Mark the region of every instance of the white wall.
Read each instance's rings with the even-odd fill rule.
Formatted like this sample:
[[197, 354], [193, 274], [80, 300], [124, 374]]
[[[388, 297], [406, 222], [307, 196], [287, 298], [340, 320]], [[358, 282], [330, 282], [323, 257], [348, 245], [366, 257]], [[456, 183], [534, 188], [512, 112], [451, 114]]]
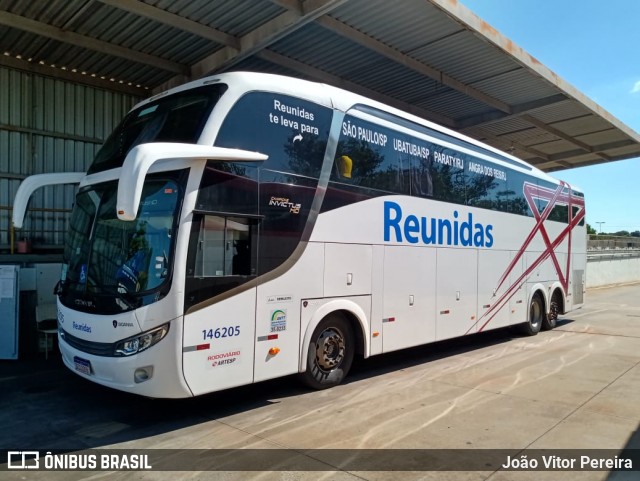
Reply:
[[630, 252], [625, 254], [606, 254], [590, 256], [587, 263], [586, 283], [588, 288], [635, 282], [640, 282], [640, 252]]

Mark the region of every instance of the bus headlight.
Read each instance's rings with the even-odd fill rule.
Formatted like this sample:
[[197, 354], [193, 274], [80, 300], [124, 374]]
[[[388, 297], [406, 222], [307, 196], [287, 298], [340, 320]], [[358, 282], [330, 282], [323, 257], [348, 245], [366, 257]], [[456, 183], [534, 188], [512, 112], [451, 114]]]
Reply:
[[156, 344], [165, 337], [169, 330], [169, 324], [167, 324], [146, 332], [119, 342], [116, 345], [114, 355], [117, 356], [129, 356], [143, 351]]

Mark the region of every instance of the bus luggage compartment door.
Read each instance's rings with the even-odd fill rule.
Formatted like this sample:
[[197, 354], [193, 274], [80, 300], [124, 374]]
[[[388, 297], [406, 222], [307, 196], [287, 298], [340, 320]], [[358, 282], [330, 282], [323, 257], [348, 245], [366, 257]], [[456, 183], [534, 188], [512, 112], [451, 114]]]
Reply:
[[385, 246], [384, 251], [383, 321], [383, 352], [386, 352], [435, 341], [436, 250], [432, 248], [401, 246]]
[[437, 253], [437, 314], [436, 333], [437, 341], [476, 332], [478, 328], [477, 313], [477, 251], [473, 249], [459, 248], [438, 248]]

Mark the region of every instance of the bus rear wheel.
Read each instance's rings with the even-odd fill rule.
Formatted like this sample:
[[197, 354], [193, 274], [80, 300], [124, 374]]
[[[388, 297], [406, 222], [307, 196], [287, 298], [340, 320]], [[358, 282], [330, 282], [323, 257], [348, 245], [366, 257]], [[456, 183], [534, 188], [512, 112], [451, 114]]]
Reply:
[[313, 389], [324, 389], [338, 385], [346, 376], [354, 359], [354, 335], [350, 324], [344, 317], [338, 314], [331, 314], [320, 322], [314, 331], [307, 352], [307, 362], [306, 371], [300, 375], [303, 382]]
[[550, 330], [556, 327], [560, 309], [561, 301], [561, 295], [559, 291], [555, 291], [553, 295], [550, 304], [550, 310], [548, 315], [543, 318], [542, 327], [543, 330]]
[[532, 298], [529, 311], [529, 317], [528, 321], [521, 325], [521, 332], [525, 335], [532, 336], [537, 334], [541, 330], [544, 313], [544, 305], [541, 297], [539, 293], [535, 293]]

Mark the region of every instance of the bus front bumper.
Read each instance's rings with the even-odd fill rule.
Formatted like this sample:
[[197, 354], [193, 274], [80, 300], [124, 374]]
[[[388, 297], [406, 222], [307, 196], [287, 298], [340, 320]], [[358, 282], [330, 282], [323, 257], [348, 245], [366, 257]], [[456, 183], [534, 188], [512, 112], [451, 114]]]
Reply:
[[88, 380], [118, 390], [155, 398], [184, 398], [193, 396], [185, 382], [182, 372], [182, 361], [176, 336], [178, 329], [171, 329], [166, 337], [155, 345], [142, 352], [129, 356], [114, 357], [110, 356], [98, 356], [84, 352], [71, 346], [59, 334], [58, 339], [63, 361], [66, 367]]

